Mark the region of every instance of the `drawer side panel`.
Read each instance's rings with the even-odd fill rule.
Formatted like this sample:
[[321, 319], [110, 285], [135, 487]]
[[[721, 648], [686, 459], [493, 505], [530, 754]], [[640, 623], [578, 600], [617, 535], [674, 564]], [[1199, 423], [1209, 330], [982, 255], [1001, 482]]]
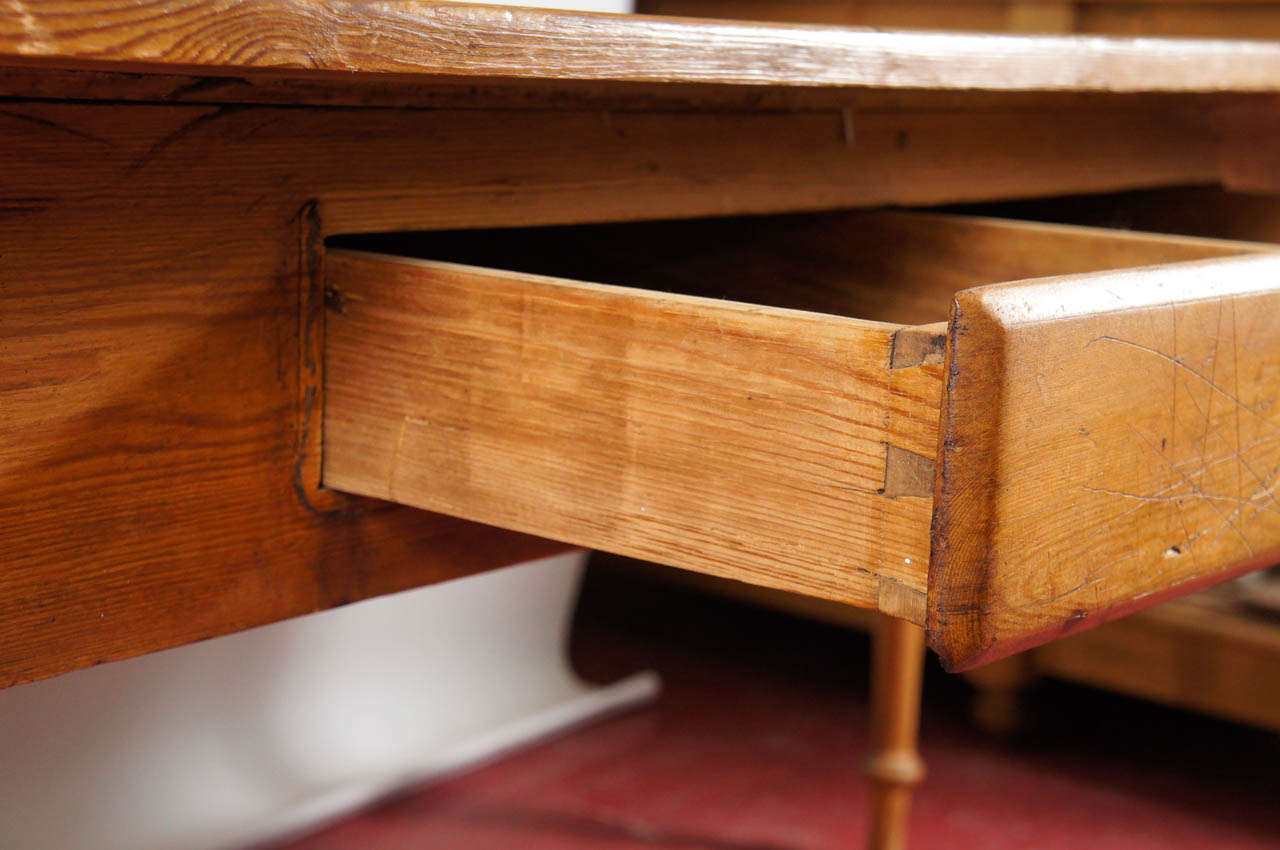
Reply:
[[896, 326], [823, 315], [351, 252], [331, 252], [326, 267], [329, 283], [323, 473], [324, 485], [669, 565], [871, 607], [879, 600], [921, 618], [932, 502], [928, 489], [903, 489], [893, 458], [931, 459], [936, 446], [941, 363], [889, 369]]

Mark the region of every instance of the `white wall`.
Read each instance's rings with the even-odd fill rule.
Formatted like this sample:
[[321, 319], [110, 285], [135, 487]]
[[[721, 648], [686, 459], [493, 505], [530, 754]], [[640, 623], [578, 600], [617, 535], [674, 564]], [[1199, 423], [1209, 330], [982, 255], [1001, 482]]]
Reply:
[[580, 683], [567, 664], [565, 642], [585, 556], [576, 552], [368, 601], [236, 634], [0, 691], [0, 847], [4, 850], [203, 850], [232, 847], [332, 818], [404, 783], [462, 767], [599, 713], [648, 698], [656, 692], [656, 678], [643, 674], [602, 689]]

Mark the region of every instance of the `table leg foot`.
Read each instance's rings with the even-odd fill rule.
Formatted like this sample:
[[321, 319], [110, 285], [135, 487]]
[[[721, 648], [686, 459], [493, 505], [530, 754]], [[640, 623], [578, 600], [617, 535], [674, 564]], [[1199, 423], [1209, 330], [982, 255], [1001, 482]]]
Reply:
[[1012, 737], [1021, 731], [1026, 723], [1022, 702], [1022, 693], [1035, 677], [1025, 652], [963, 674], [974, 687], [975, 692], [970, 712], [972, 721], [979, 729], [988, 734], [1001, 737]]
[[870, 781], [870, 815], [867, 847], [871, 850], [901, 850], [905, 848], [912, 789], [924, 777], [924, 767], [917, 748], [924, 652], [924, 632], [918, 625], [880, 613], [877, 619], [874, 638], [871, 697], [871, 751], [864, 769]]

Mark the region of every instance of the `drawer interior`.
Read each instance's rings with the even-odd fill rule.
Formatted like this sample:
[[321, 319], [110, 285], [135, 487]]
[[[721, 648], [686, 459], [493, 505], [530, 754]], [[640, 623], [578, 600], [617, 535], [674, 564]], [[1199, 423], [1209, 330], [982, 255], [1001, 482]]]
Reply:
[[563, 278], [817, 312], [904, 325], [920, 325], [948, 320], [952, 294], [962, 289], [999, 282], [1220, 257], [1260, 250], [1252, 243], [942, 213], [899, 211], [855, 212], [598, 225], [378, 234], [341, 237], [330, 241], [331, 246]]

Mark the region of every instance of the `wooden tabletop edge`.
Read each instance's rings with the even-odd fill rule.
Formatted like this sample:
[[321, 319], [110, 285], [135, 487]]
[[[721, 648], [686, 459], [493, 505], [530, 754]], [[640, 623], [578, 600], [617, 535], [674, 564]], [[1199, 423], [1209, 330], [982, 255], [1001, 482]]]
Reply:
[[183, 0], [162, 4], [140, 4], [126, 0], [72, 0], [58, 4], [10, 4], [0, 15], [0, 66], [166, 73], [186, 73], [369, 78], [404, 77], [576, 80], [625, 82], [981, 91], [1065, 91], [1135, 93], [1280, 92], [1280, 42], [880, 31], [860, 28], [719, 21], [447, 3], [350, 3], [339, 0]]

